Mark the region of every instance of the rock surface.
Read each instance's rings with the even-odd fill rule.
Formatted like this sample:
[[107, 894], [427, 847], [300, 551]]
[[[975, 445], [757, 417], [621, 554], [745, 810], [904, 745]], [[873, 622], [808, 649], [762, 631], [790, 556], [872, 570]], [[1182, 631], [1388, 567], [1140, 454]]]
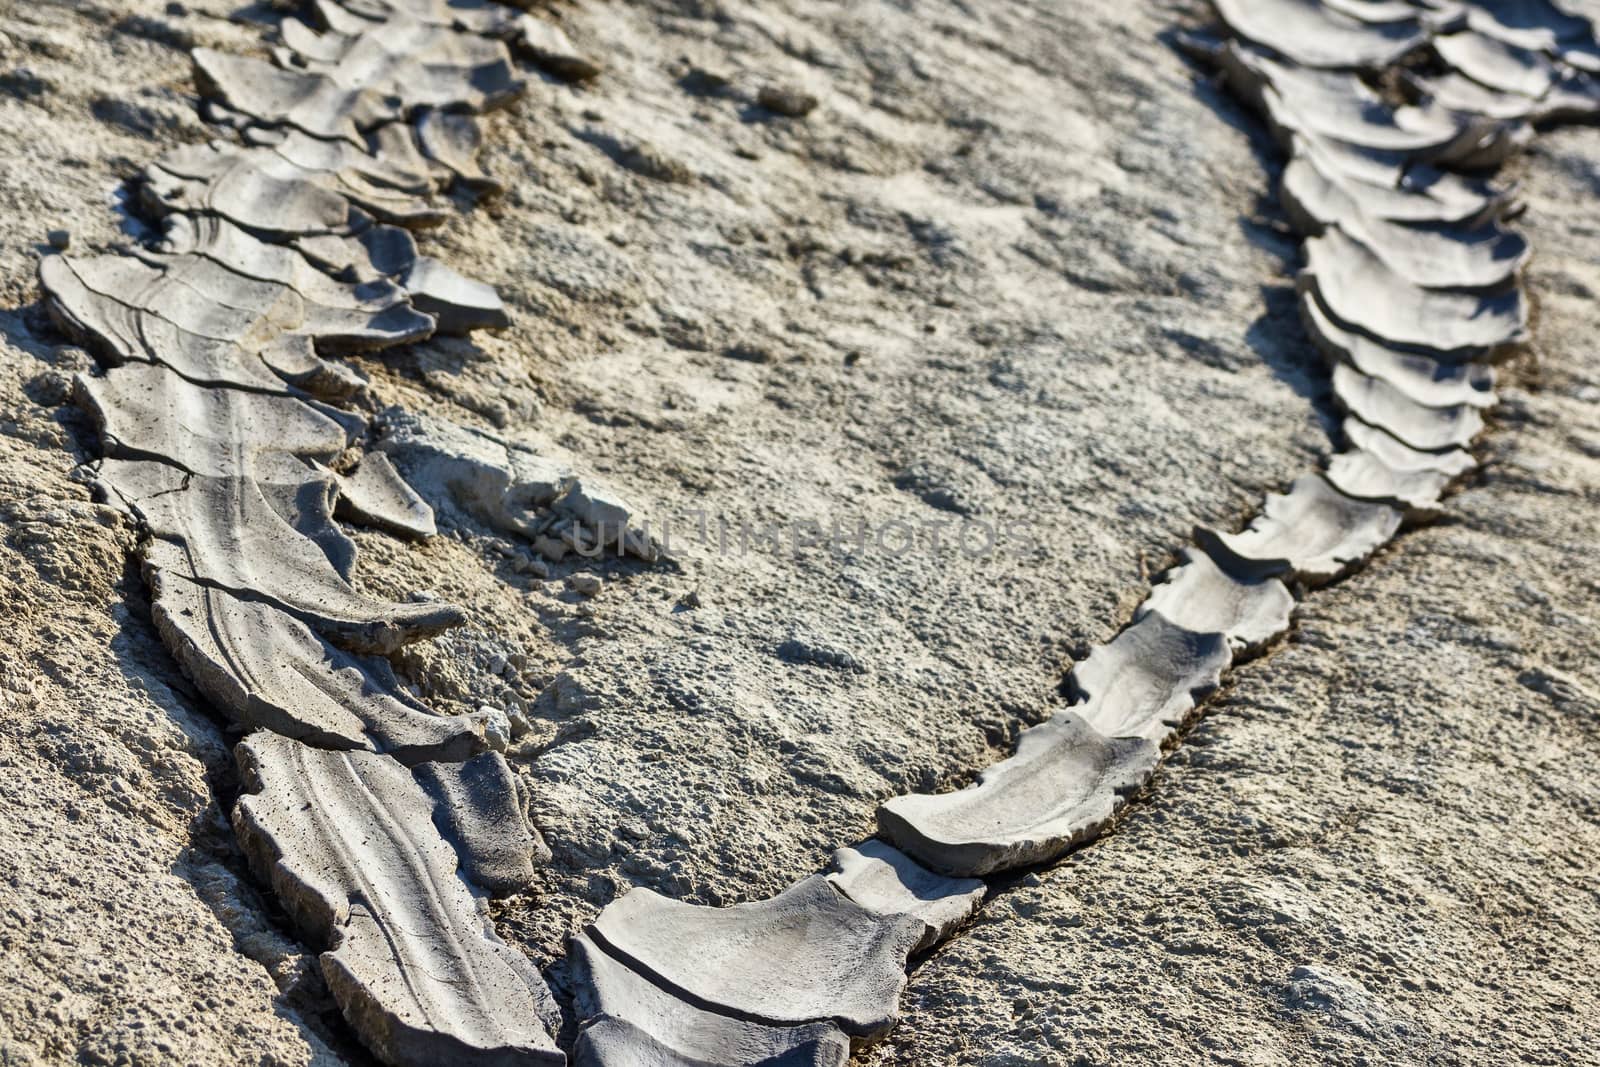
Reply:
[[1258, 650], [1288, 630], [1295, 599], [1278, 579], [1241, 580], [1225, 572], [1205, 553], [1187, 546], [1179, 551], [1180, 564], [1168, 572], [1152, 589], [1151, 594], [1135, 612], [1136, 623], [1152, 613], [1192, 634], [1223, 634], [1236, 658]]
[[1383, 67], [1429, 39], [1423, 11], [1418, 10], [1414, 18], [1379, 22], [1362, 21], [1317, 0], [1214, 0], [1218, 14], [1239, 37], [1266, 47], [1292, 61], [1313, 68], [1354, 68]]
[[1419, 451], [1440, 452], [1468, 446], [1484, 428], [1484, 418], [1474, 405], [1425, 406], [1413, 400], [1384, 380], [1366, 375], [1346, 363], [1334, 367], [1332, 380], [1334, 395], [1341, 407], [1360, 420], [1387, 432], [1403, 443]]
[[1222, 55], [1235, 89], [1247, 100], [1258, 101], [1281, 145], [1290, 151], [1298, 138], [1314, 138], [1349, 146], [1357, 155], [1394, 154], [1426, 162], [1457, 163], [1474, 158], [1494, 125], [1433, 106], [1390, 106], [1379, 93], [1353, 73], [1309, 69], [1277, 61], [1246, 46], [1230, 43]]
[[1431, 517], [1437, 513], [1440, 498], [1453, 479], [1446, 471], [1423, 469], [1397, 470], [1374, 453], [1358, 448], [1336, 454], [1331, 460], [1325, 476], [1330, 485], [1346, 496], [1398, 506], [1410, 518]]
[[456, 850], [461, 872], [468, 882], [498, 896], [528, 889], [536, 877], [535, 867], [549, 861], [550, 853], [537, 830], [527, 820], [523, 787], [498, 751], [463, 760], [427, 762], [413, 768], [413, 776], [434, 801], [433, 823]]
[[1430, 45], [1451, 68], [1486, 88], [1536, 99], [1545, 95], [1554, 87], [1558, 72], [1554, 65], [1536, 50], [1527, 49], [1490, 36], [1468, 31], [1436, 36]]
[[1314, 587], [1342, 576], [1394, 536], [1400, 526], [1401, 514], [1387, 505], [1348, 498], [1337, 492], [1321, 476], [1312, 474], [1296, 480], [1287, 492], [1269, 496], [1262, 511], [1245, 530], [1233, 535], [1202, 528], [1196, 530], [1196, 539], [1224, 568], [1243, 577], [1286, 576]]
[[602, 69], [599, 63], [580, 52], [561, 28], [544, 19], [529, 15], [519, 19], [514, 40], [518, 49], [542, 69], [564, 80], [586, 82], [598, 77]]
[[1526, 309], [1519, 289], [1488, 295], [1425, 289], [1392, 270], [1373, 253], [1335, 228], [1306, 242], [1307, 265], [1299, 277], [1301, 286], [1308, 286], [1333, 321], [1382, 342], [1449, 360], [1481, 358], [1497, 347], [1526, 340]]
[[1498, 187], [1482, 178], [1471, 178], [1423, 164], [1403, 166], [1390, 157], [1302, 131], [1293, 136], [1290, 159], [1283, 172], [1279, 195], [1289, 220], [1301, 234], [1314, 234], [1353, 216], [1403, 223], [1479, 228], [1491, 224], [1508, 212], [1513, 200], [1511, 187]]
[[573, 1056], [576, 1067], [696, 1067], [702, 1065], [762, 1064], [766, 1067], [843, 1067], [849, 1058], [850, 1040], [832, 1023], [814, 1023], [798, 1026], [770, 1026], [695, 1007], [608, 954], [587, 936], [579, 935], [569, 943], [570, 964], [578, 989], [574, 1006], [583, 1023]]
[[1473, 362], [1451, 363], [1437, 360], [1424, 355], [1397, 350], [1339, 326], [1332, 321], [1310, 290], [1301, 290], [1299, 303], [1302, 320], [1311, 339], [1334, 366], [1344, 361], [1363, 374], [1386, 383], [1418, 405], [1434, 408], [1462, 405], [1490, 408], [1497, 400], [1493, 392], [1494, 370], [1486, 364]]
[[[1232, 659], [1226, 629], [1196, 633], [1151, 610], [1073, 667], [1066, 681], [1076, 712], [1105, 736], [1114, 738], [1141, 737], [1157, 745], [1163, 744], [1194, 709], [1197, 699], [1215, 689]], [[1244, 574], [1246, 581], [1256, 576]]]
[[[469, 516], [424, 546], [353, 528], [364, 591], [393, 600], [430, 589], [468, 614], [459, 636], [403, 649], [401, 676], [441, 707], [507, 706], [530, 730], [511, 758], [556, 856], [531, 892], [500, 906], [503, 926], [542, 964], [613, 895], [636, 883], [711, 904], [777, 891], [865, 832], [884, 797], [932, 788], [1009, 755], [1017, 730], [1061, 707], [1056, 688], [1075, 651], [1111, 637], [1195, 521], [1231, 529], [1272, 490], [1328, 457], [1327, 371], [1310, 351], [1283, 279], [1297, 265], [1261, 163], [1274, 153], [1256, 123], [1163, 45], [1160, 34], [1201, 11], [1164, 5], [801, 5], [763, 0], [743, 7], [569, 4], [563, 21], [608, 70], [584, 90], [536, 81], [530, 106], [493, 115], [482, 162], [512, 187], [423, 236], [424, 252], [494, 283], [518, 321], [473, 346], [445, 337], [353, 363], [376, 398], [503, 435], [556, 441], [659, 520], [674, 517], [676, 570], [605, 561], [606, 596], [585, 603], [562, 588], [575, 552], [540, 579], [516, 569], [522, 543]], [[1117, 832], [1018, 888], [911, 977], [907, 1024], [859, 1059], [879, 1065], [1226, 1061], [1247, 1047], [1271, 1062], [1582, 1060], [1573, 1022], [1597, 1010], [1581, 947], [1593, 942], [1591, 812], [1588, 614], [1594, 388], [1584, 345], [1594, 333], [1595, 250], [1580, 213], [1600, 144], [1578, 129], [1541, 134], [1538, 155], [1504, 177], [1522, 182], [1540, 313], [1533, 353], [1502, 368], [1503, 413], [1464, 505], [1469, 523], [1406, 534], [1278, 653], [1244, 669], [1250, 696], [1216, 709]], [[216, 135], [196, 122], [177, 34], [228, 52], [263, 54], [260, 23], [229, 20], [237, 2], [128, 0], [110, 21], [99, 8], [16, 5], [2, 16], [6, 233], [0, 246], [1, 582], [14, 658], [0, 669], [0, 831], [7, 883], [0, 1041], [39, 1061], [359, 1058], [295, 942], [241, 878], [209, 790], [230, 777], [223, 733], [157, 642], [141, 584], [124, 569], [130, 529], [68, 475], [94, 452], [94, 431], [60, 401], [85, 360], [34, 308], [33, 245], [55, 226], [86, 256], [132, 239], [104, 198], [166, 150]], [[739, 528], [792, 518], [872, 525], [860, 552], [739, 550]], [[827, 87], [827, 105], [802, 122], [765, 120], [746, 103], [767, 79]], [[618, 165], [611, 145], [642, 140], [698, 175], [687, 186], [651, 182]], [[848, 655], [859, 672], [773, 659], [789, 638]], [[987, 558], [957, 554], [964, 519], [971, 545], [983, 528], [1022, 530]], [[899, 553], [896, 519], [946, 538]], [[371, 257], [338, 236], [305, 243], [326, 256]], [[727, 79], [728, 95], [701, 94], [695, 70]], [[1485, 1001], [1506, 1027], [1478, 1026]], [[346, 214], [307, 232], [343, 232]]]
[[[249, 477], [188, 474], [164, 463], [107, 461], [99, 475], [151, 531], [144, 549], [144, 563], [171, 578], [270, 603], [351, 651], [387, 653], [408, 642], [439, 633], [461, 622], [461, 612], [448, 604], [387, 602], [364, 594], [352, 584], [348, 561], [355, 549], [331, 521], [331, 480], [309, 483], [312, 493], [292, 485], [286, 493]], [[344, 559], [331, 558], [319, 537], [335, 542]]]
[[196, 80], [202, 92], [219, 98], [224, 105], [269, 125], [284, 122], [318, 138], [341, 139], [357, 145], [362, 144], [364, 132], [395, 116], [394, 108], [375, 92], [344, 87], [324, 75], [283, 70], [261, 59], [202, 48], [193, 51]]
[[338, 476], [338, 515], [404, 536], [423, 538], [435, 536], [437, 529], [433, 510], [399, 474], [383, 452], [373, 452], [364, 456], [354, 471]]
[[1419, 451], [1404, 444], [1387, 432], [1354, 418], [1346, 418], [1341, 425], [1341, 434], [1354, 447], [1370, 452], [1387, 466], [1401, 473], [1420, 471], [1440, 472], [1456, 478], [1477, 468], [1479, 464], [1472, 454], [1463, 449], [1453, 449], [1437, 452]]
[[1513, 281], [1532, 253], [1524, 236], [1495, 224], [1473, 227], [1445, 224], [1430, 226], [1406, 225], [1367, 217], [1359, 211], [1339, 215], [1335, 222], [1341, 230], [1365, 246], [1398, 275], [1425, 289], [1497, 290]]
[[295, 617], [268, 604], [239, 598], [224, 591], [170, 576], [158, 570], [151, 575], [154, 623], [189, 677], [220, 714], [241, 727], [259, 727], [324, 748], [380, 750], [408, 763], [431, 759], [463, 759], [487, 746], [481, 727], [465, 717], [436, 715], [401, 688], [384, 661], [359, 658], [330, 644]]
[[415, 119], [414, 126], [418, 148], [428, 158], [447, 168], [468, 188], [487, 194], [504, 192], [504, 183], [483, 170], [479, 162], [482, 139], [480, 124], [470, 114], [427, 108]]

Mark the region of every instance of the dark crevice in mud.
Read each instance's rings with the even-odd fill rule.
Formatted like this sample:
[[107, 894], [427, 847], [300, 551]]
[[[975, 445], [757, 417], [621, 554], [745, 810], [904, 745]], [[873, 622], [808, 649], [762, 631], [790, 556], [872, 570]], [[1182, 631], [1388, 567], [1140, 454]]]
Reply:
[[279, 1014], [301, 1027], [349, 1067], [377, 1067], [381, 1063], [367, 1051], [333, 1000], [321, 975], [317, 954], [296, 939], [292, 919], [257, 882], [223, 813], [231, 812], [241, 791], [236, 771], [230, 762], [207, 776], [216, 808], [194, 820], [188, 853], [173, 871], [196, 888], [196, 894], [235, 938], [234, 950], [263, 966], [281, 990], [275, 1006]]

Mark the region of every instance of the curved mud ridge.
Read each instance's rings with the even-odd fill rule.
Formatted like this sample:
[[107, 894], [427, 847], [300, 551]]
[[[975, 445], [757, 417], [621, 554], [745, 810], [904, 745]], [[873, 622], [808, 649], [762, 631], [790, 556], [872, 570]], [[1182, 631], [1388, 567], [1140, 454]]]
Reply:
[[[273, 61], [195, 48], [192, 57], [206, 117], [235, 136], [172, 151], [144, 169], [138, 203], [161, 240], [117, 255], [45, 257], [39, 271], [48, 311], [61, 329], [96, 355], [101, 371], [78, 376], [74, 395], [99, 430], [102, 457], [92, 472], [105, 498], [133, 515], [142, 534], [138, 552], [161, 638], [217, 712], [251, 732], [236, 749], [246, 790], [232, 817], [246, 855], [320, 956], [329, 990], [363, 1042], [387, 1063], [564, 1063], [550, 1033], [559, 1015], [538, 970], [494, 932], [486, 897], [523, 888], [547, 853], [501, 754], [513, 728], [505, 714], [439, 715], [399, 682], [385, 656], [462, 622], [460, 610], [439, 602], [389, 603], [359, 590], [355, 546], [335, 519], [349, 519], [412, 538], [434, 534], [433, 513], [374, 443], [364, 382], [335, 357], [506, 324], [496, 293], [420, 252], [412, 235], [449, 217], [439, 195], [454, 183], [478, 191], [494, 187], [477, 166], [475, 114], [512, 102], [524, 88], [511, 48], [540, 60], [563, 52], [560, 30], [521, 14], [435, 4], [317, 4], [283, 23]], [[593, 75], [569, 46], [564, 68], [573, 76]]]
[[1224, 32], [1184, 41], [1264, 117], [1288, 157], [1281, 197], [1306, 246], [1297, 295], [1310, 339], [1329, 362], [1346, 440], [1325, 471], [1299, 477], [1240, 532], [1202, 529], [1125, 629], [1075, 666], [1066, 683], [1072, 706], [1021, 735], [1015, 753], [955, 793], [894, 798], [878, 811], [878, 838], [838, 850], [830, 867], [770, 899], [720, 908], [690, 906], [638, 888], [609, 905], [569, 946], [576, 1029], [567, 1028], [543, 977], [491, 923], [486, 899], [525, 887], [548, 855], [500, 751], [520, 726], [505, 714], [439, 715], [399, 680], [387, 657], [462, 622], [460, 611], [434, 600], [394, 603], [364, 593], [344, 519], [416, 539], [434, 535], [432, 512], [413, 484], [441, 488], [489, 524], [533, 541], [659, 558], [625, 505], [573, 471], [501, 441], [398, 410], [374, 412], [363, 380], [336, 357], [506, 324], [497, 294], [421, 251], [415, 233], [447, 223], [446, 189], [491, 196], [505, 181], [479, 168], [477, 114], [516, 101], [528, 62], [563, 80], [600, 74], [548, 20], [486, 0], [315, 0], [279, 28], [269, 60], [194, 49], [204, 116], [229, 136], [172, 152], [144, 168], [138, 202], [161, 239], [121, 254], [46, 256], [39, 277], [53, 319], [101, 363], [74, 390], [101, 433], [98, 486], [139, 524], [139, 557], [162, 640], [218, 713], [250, 732], [236, 751], [246, 788], [232, 819], [246, 854], [320, 957], [328, 987], [362, 1042], [386, 1063], [601, 1064], [839, 1064], [895, 1026], [908, 965], [964, 924], [1009, 871], [1054, 860], [1098, 836], [1148, 779], [1234, 662], [1262, 652], [1290, 628], [1297, 599], [1357, 569], [1410, 524], [1438, 515], [1450, 487], [1477, 467], [1471, 448], [1494, 401], [1495, 362], [1528, 337], [1528, 307], [1518, 279], [1531, 250], [1512, 228], [1517, 194], [1491, 177], [1545, 123], [1600, 113], [1595, 28], [1553, 4], [1439, 6], [1340, 0], [1215, 1]]

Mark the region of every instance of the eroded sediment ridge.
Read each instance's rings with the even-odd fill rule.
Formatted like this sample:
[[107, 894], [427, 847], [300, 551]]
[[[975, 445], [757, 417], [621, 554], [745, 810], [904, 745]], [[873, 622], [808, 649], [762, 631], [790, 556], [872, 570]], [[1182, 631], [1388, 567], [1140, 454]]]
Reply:
[[[1225, 34], [1190, 37], [1185, 48], [1223, 72], [1237, 95], [1261, 112], [1290, 160], [1279, 190], [1287, 214], [1306, 244], [1297, 290], [1308, 340], [1329, 362], [1334, 399], [1343, 411], [1342, 446], [1326, 465], [1271, 497], [1243, 531], [1200, 530], [1123, 631], [1073, 668], [1066, 682], [1071, 705], [1021, 735], [1014, 755], [982, 771], [972, 785], [951, 793], [893, 798], [878, 809], [879, 840], [839, 853], [833, 877], [842, 892], [881, 914], [912, 914], [924, 920], [923, 949], [955, 930], [981, 903], [985, 877], [1053, 859], [1095, 837], [1143, 784], [1233, 663], [1261, 651], [1288, 631], [1297, 599], [1359, 567], [1410, 524], [1437, 515], [1450, 488], [1478, 466], [1470, 449], [1494, 400], [1495, 363], [1527, 339], [1528, 309], [1519, 278], [1531, 249], [1507, 224], [1519, 208], [1514, 191], [1488, 176], [1532, 140], [1532, 124], [1600, 115], [1600, 45], [1589, 22], [1542, 2], [1431, 5], [1365, 0], [1215, 0]], [[609, 1051], [630, 1034], [633, 1054], [595, 1055], [592, 1062], [770, 1062], [759, 1057], [713, 1056], [640, 1000], [631, 1017], [600, 1030]], [[665, 925], [687, 923], [653, 898], [642, 908], [634, 893], [600, 914], [597, 932], [628, 919]], [[708, 998], [693, 962], [670, 969], [630, 957], [618, 951], [689, 1000]], [[686, 951], [727, 921], [716, 909], [700, 909], [698, 923], [673, 937]], [[843, 1064], [846, 1054], [812, 1044], [783, 1062]], [[743, 989], [727, 991], [717, 1003], [727, 1015], [757, 1018]], [[795, 956], [774, 952], [768, 974], [780, 973]], [[615, 1016], [620, 993], [596, 1009]], [[652, 1058], [665, 1043], [677, 1057]]]
[[[518, 98], [520, 58], [570, 80], [598, 73], [549, 21], [487, 0], [316, 0], [280, 27], [271, 60], [194, 50], [204, 115], [232, 136], [168, 153], [141, 174], [139, 206], [161, 226], [158, 243], [111, 256], [48, 256], [39, 269], [49, 311], [102, 365], [75, 390], [101, 432], [100, 486], [137, 520], [156, 624], [172, 653], [219, 712], [250, 732], [237, 749], [246, 789], [233, 818], [247, 855], [321, 957], [330, 990], [362, 1041], [387, 1063], [563, 1063], [557, 1011], [542, 976], [490, 923], [485, 898], [527, 886], [547, 854], [500, 749], [513, 727], [502, 715], [442, 716], [399, 683], [385, 656], [462, 621], [449, 604], [388, 602], [360, 592], [342, 518], [418, 539], [434, 534], [432, 512], [408, 472], [506, 532], [586, 543], [609, 527], [619, 550], [654, 557], [622, 506], [568, 469], [507, 442], [394, 410], [379, 431], [362, 412], [365, 382], [336, 356], [507, 324], [496, 293], [419, 251], [413, 232], [446, 222], [438, 194], [451, 184], [489, 195], [502, 185], [478, 165], [478, 114]], [[1016, 752], [955, 793], [894, 798], [878, 811], [879, 838], [838, 850], [829, 868], [769, 900], [705, 909], [634, 889], [571, 942], [579, 1064], [838, 1064], [894, 1026], [909, 959], [956, 931], [983, 901], [989, 876], [1054, 859], [1100, 834], [1235, 661], [1259, 652], [1289, 629], [1297, 597], [1358, 567], [1408, 524], [1437, 513], [1450, 486], [1477, 466], [1470, 448], [1494, 399], [1495, 361], [1526, 338], [1528, 311], [1518, 278], [1531, 250], [1511, 228], [1516, 192], [1484, 177], [1530, 141], [1532, 125], [1600, 113], [1600, 44], [1590, 23], [1552, 2], [1410, 3], [1399, 0], [1213, 0], [1226, 34], [1187, 40], [1265, 120], [1289, 157], [1279, 193], [1307, 254], [1297, 285], [1305, 330], [1329, 363], [1345, 441], [1324, 470], [1297, 479], [1240, 532], [1201, 530], [1126, 628], [1070, 672], [1071, 706], [1021, 735]]]
[[94, 467], [101, 490], [136, 518], [155, 622], [169, 649], [219, 712], [250, 732], [237, 750], [246, 792], [233, 813], [242, 846], [321, 959], [329, 990], [363, 1041], [387, 1063], [565, 1063], [551, 1035], [560, 1018], [543, 978], [518, 949], [497, 937], [487, 909], [487, 894], [524, 889], [549, 853], [527, 819], [517, 780], [499, 753], [511, 731], [502, 714], [440, 715], [398, 682], [385, 655], [462, 622], [461, 611], [441, 602], [391, 603], [359, 591], [354, 544], [335, 519], [363, 522], [406, 537], [433, 535], [433, 512], [380, 450], [362, 404], [365, 382], [336, 357], [508, 323], [496, 293], [420, 252], [412, 233], [447, 219], [439, 194], [454, 182], [479, 192], [496, 187], [477, 165], [477, 114], [510, 103], [524, 87], [511, 50], [580, 78], [594, 73], [553, 25], [497, 5], [319, 1], [282, 25], [272, 61], [197, 49], [192, 54], [205, 115], [234, 136], [171, 151], [143, 170], [137, 204], [160, 230], [160, 241], [119, 255], [46, 257], [39, 276], [54, 321], [98, 357], [101, 372], [79, 377], [75, 396], [99, 428], [102, 458]]

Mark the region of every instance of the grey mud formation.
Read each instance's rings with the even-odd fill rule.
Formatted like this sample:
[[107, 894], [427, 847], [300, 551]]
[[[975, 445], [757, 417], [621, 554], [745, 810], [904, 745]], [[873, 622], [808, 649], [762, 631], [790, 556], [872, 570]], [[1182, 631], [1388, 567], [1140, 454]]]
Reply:
[[[318, 3], [312, 23], [287, 19], [271, 62], [198, 47], [192, 57], [207, 116], [240, 138], [172, 151], [145, 169], [141, 203], [162, 235], [151, 247], [120, 255], [45, 257], [39, 279], [55, 324], [98, 356], [101, 373], [80, 375], [73, 392], [98, 429], [104, 458], [92, 470], [103, 495], [133, 515], [144, 536], [138, 550], [159, 633], [202, 695], [248, 735], [237, 749], [245, 789], [232, 820], [251, 865], [318, 952], [328, 989], [362, 1042], [387, 1064], [561, 1063], [559, 1011], [539, 971], [494, 931], [485, 898], [529, 888], [533, 861], [549, 858], [501, 755], [513, 729], [506, 715], [441, 716], [409, 693], [383, 657], [463, 622], [450, 604], [376, 601], [355, 586], [356, 549], [336, 515], [413, 538], [435, 533], [434, 512], [402, 472], [443, 491], [493, 527], [581, 552], [600, 547], [654, 562], [660, 552], [615, 497], [548, 456], [397, 409], [383, 412], [381, 432], [350, 403], [364, 384], [327, 358], [508, 324], [494, 291], [419, 253], [410, 232], [443, 223], [434, 195], [454, 180], [481, 191], [494, 187], [477, 166], [474, 115], [508, 104], [522, 92], [509, 50], [537, 20], [491, 5], [427, 1], [345, 5]], [[581, 1062], [748, 1062], [753, 1047], [846, 1051], [846, 1039], [879, 1040], [895, 1023], [908, 958], [971, 914], [983, 886], [939, 878], [884, 845], [843, 856], [835, 880], [815, 875], [769, 901], [708, 910], [632, 892], [602, 913], [582, 944], [592, 985], [578, 1053]], [[1086, 796], [1055, 817], [1066, 820], [1109, 817], [1109, 800]], [[534, 59], [550, 60], [559, 30], [540, 27]], [[1141, 753], [1135, 769], [1124, 790], [1147, 777], [1154, 753]]]
[[[1037, 870], [1100, 836], [1160, 770], [1233, 666], [1274, 647], [1311, 591], [1348, 576], [1409, 526], [1443, 513], [1447, 494], [1477, 469], [1479, 440], [1497, 398], [1495, 365], [1531, 338], [1521, 276], [1533, 249], [1513, 227], [1518, 194], [1491, 175], [1533, 142], [1532, 126], [1600, 114], [1600, 46], [1588, 21], [1544, 4], [1429, 5], [1303, 0], [1215, 3], [1226, 34], [1185, 39], [1265, 121], [1289, 160], [1280, 184], [1285, 211], [1306, 243], [1295, 295], [1305, 331], [1328, 364], [1345, 448], [1277, 494], [1238, 532], [1202, 526], [1118, 635], [1084, 652], [1063, 683], [1068, 705], [1015, 736], [1014, 750], [958, 789], [928, 783], [880, 804], [876, 837], [835, 851], [829, 869], [731, 907], [686, 903], [642, 887], [618, 896], [572, 938], [550, 981], [505, 933], [491, 899], [530, 891], [554, 855], [527, 812], [537, 804], [502, 753], [535, 729], [524, 708], [442, 712], [402, 677], [441, 668], [428, 643], [462, 629], [466, 611], [430, 593], [405, 599], [369, 592], [345, 520], [426, 547], [446, 507], [516, 542], [517, 574], [597, 553], [633, 567], [677, 564], [617, 493], [565, 453], [399, 406], [376, 409], [355, 356], [514, 324], [497, 291], [422, 251], [417, 234], [451, 227], [448, 199], [508, 194], [517, 178], [483, 168], [483, 114], [513, 104], [534, 76], [586, 82], [602, 72], [543, 17], [483, 0], [318, 0], [277, 27], [269, 59], [195, 46], [194, 80], [216, 140], [168, 151], [144, 168], [136, 193], [146, 239], [112, 255], [45, 255], [38, 276], [51, 319], [100, 364], [74, 378], [70, 394], [97, 431], [102, 456], [87, 471], [103, 500], [136, 524], [135, 550], [157, 632], [205, 702], [245, 736], [235, 749], [242, 789], [231, 822], [252, 869], [317, 957], [323, 982], [357, 1038], [384, 1063], [583, 1064], [600, 1066], [843, 1065], [893, 1032], [908, 977], [996, 898], [1025, 898]], [[1368, 1012], [1358, 992], [1310, 967], [1295, 973], [1295, 996]], [[852, 655], [794, 636], [776, 646], [785, 663], [864, 670]], [[669, 185], [690, 179], [648, 145], [615, 152], [621, 166]], [[775, 115], [803, 119], [816, 97], [766, 86], [754, 99]], [[910, 471], [903, 486], [959, 514], [962, 494]], [[729, 357], [764, 362], [756, 347]]]
[[380, 451], [368, 451], [373, 426], [353, 402], [365, 383], [330, 358], [508, 323], [495, 291], [420, 253], [410, 232], [444, 222], [437, 195], [457, 179], [477, 186], [475, 115], [508, 104], [524, 90], [510, 53], [531, 14], [468, 27], [444, 3], [312, 5], [311, 21], [286, 20], [273, 62], [199, 47], [191, 55], [208, 118], [238, 136], [171, 151], [146, 168], [139, 203], [161, 238], [126, 254], [44, 257], [39, 281], [55, 324], [98, 357], [100, 372], [78, 375], [73, 394], [97, 427], [103, 456], [91, 473], [105, 498], [135, 517], [142, 535], [138, 551], [158, 632], [215, 710], [249, 732], [236, 748], [245, 790], [232, 816], [244, 853], [319, 956], [327, 988], [360, 1039], [386, 1064], [564, 1064], [553, 1038], [560, 1014], [537, 968], [494, 930], [487, 897], [526, 889], [549, 852], [527, 820], [525, 798], [501, 755], [512, 729], [504, 712], [440, 715], [400, 683], [384, 656], [462, 623], [462, 612], [445, 602], [387, 602], [358, 590], [355, 547], [336, 515], [419, 539], [435, 533], [433, 511]]
[[[1567, 63], [1568, 53], [1598, 46], [1592, 25], [1539, 6], [1517, 5], [1517, 19], [1547, 20], [1553, 36], [1530, 49], [1487, 8], [1281, 0], [1246, 4], [1216, 2], [1228, 37], [1186, 39], [1185, 48], [1223, 71], [1239, 96], [1259, 109], [1292, 162], [1283, 179], [1285, 206], [1304, 240], [1305, 265], [1297, 277], [1303, 324], [1332, 366], [1333, 396], [1347, 415], [1345, 448], [1330, 458], [1326, 472], [1302, 475], [1237, 534], [1197, 527], [1196, 542], [1119, 635], [1083, 658], [1066, 679], [1071, 708], [1020, 734], [1014, 753], [956, 792], [896, 797], [878, 808], [878, 832], [905, 853], [889, 862], [971, 878], [1050, 862], [1099, 835], [1142, 785], [1238, 656], [1259, 652], [1289, 631], [1295, 598], [1357, 570], [1410, 522], [1438, 515], [1446, 491], [1477, 466], [1468, 449], [1486, 426], [1481, 411], [1494, 403], [1494, 364], [1528, 339], [1528, 312], [1520, 275], [1530, 253], [1527, 240], [1506, 226], [1515, 206], [1514, 192], [1482, 178], [1532, 141], [1530, 120], [1600, 116], [1600, 84]], [[596, 940], [616, 946], [626, 926], [669, 930], [683, 957], [697, 959], [703, 931], [722, 921], [708, 914], [678, 932], [654, 898], [642, 903], [636, 891], [601, 913]], [[1442, 77], [1470, 81], [1481, 107], [1441, 101], [1422, 88], [1413, 102], [1388, 101], [1374, 86], [1379, 75], [1426, 48]], [[634, 956], [639, 967], [699, 1003], [716, 1003], [714, 994], [692, 992], [684, 978], [668, 979]], [[724, 1001], [722, 1010], [768, 1022], [781, 1013]], [[761, 941], [760, 921], [746, 920], [744, 938]], [[741, 984], [759, 1000], [760, 982], [750, 976]], [[739, 907], [778, 907], [796, 888], [766, 904]], [[827, 961], [805, 968], [826, 975]]]
[[[445, 1063], [562, 1063], [546, 1029], [559, 1015], [537, 968], [495, 934], [485, 901], [469, 877], [503, 890], [516, 890], [531, 880], [532, 842], [519, 807], [495, 821], [476, 808], [505, 806], [512, 778], [502, 771], [421, 765], [415, 773], [384, 755], [326, 750], [264, 731], [240, 743], [238, 753], [246, 791], [234, 811], [234, 826], [256, 872], [269, 883], [305, 938], [320, 949], [327, 983], [356, 1031], [383, 1061], [415, 1067]], [[513, 878], [495, 869], [510, 861]]]

